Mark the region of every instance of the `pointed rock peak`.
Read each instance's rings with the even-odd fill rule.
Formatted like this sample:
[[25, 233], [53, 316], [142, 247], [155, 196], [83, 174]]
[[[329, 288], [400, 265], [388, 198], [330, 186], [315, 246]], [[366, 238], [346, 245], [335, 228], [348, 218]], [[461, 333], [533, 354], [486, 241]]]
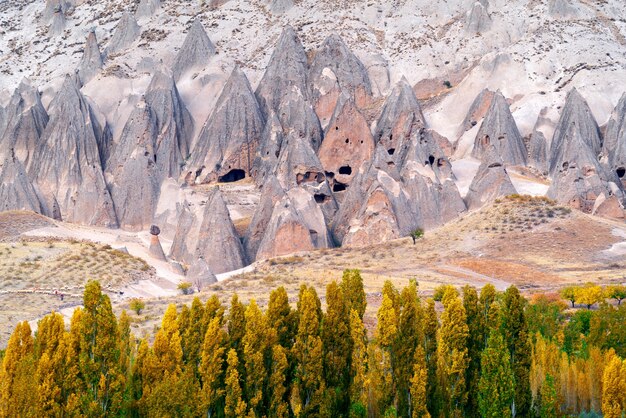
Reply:
[[188, 281], [195, 287], [197, 291], [200, 291], [207, 286], [208, 286], [217, 282], [217, 278], [211, 271], [210, 267], [204, 258], [200, 258], [193, 263], [187, 272], [186, 276]]
[[0, 212], [11, 210], [30, 210], [38, 213], [42, 213], [41, 205], [34, 188], [30, 181], [22, 164], [16, 157], [12, 149], [11, 149], [7, 158], [0, 162]]
[[160, 5], [160, 0], [141, 0], [136, 10], [135, 14], [137, 18], [143, 18], [151, 16], [159, 9]]
[[174, 79], [169, 75], [163, 71], [157, 70], [154, 74], [146, 91], [147, 92], [151, 92], [161, 90], [167, 90], [167, 91], [175, 89], [176, 85]]
[[468, 14], [466, 24], [466, 28], [467, 32], [472, 33], [483, 33], [489, 30], [492, 22], [490, 17], [485, 6], [480, 2], [478, 1], [473, 4], [472, 8]]
[[48, 28], [48, 34], [51, 36], [56, 36], [60, 35], [64, 32], [66, 25], [66, 20], [65, 15], [60, 8], [57, 8], [52, 16], [52, 20]]
[[83, 85], [87, 84], [92, 79], [96, 76], [103, 66], [103, 60], [97, 41], [95, 31], [91, 30], [87, 36], [82, 58], [79, 64], [78, 71], [80, 80]]
[[624, 93], [615, 108], [612, 112], [607, 126], [603, 146], [603, 153], [607, 158], [612, 169], [618, 171], [618, 176], [622, 181], [626, 181], [626, 177], [624, 174], [624, 167], [626, 167], [626, 93]]
[[491, 105], [495, 93], [485, 87], [477, 96], [472, 103], [462, 124], [462, 130], [461, 134], [465, 131], [472, 129], [486, 114]]
[[494, 200], [500, 197], [515, 194], [516, 190], [512, 183], [510, 178], [504, 166], [499, 162], [482, 163], [470, 186], [466, 198], [467, 206], [469, 210], [477, 209]]
[[76, 80], [67, 73], [60, 88], [54, 96], [49, 107], [49, 114], [57, 113], [65, 106], [76, 104], [85, 100], [80, 90], [80, 86], [76, 84]]
[[494, 95], [489, 108], [474, 142], [474, 147], [472, 151], [472, 156], [476, 158], [481, 159], [486, 156], [489, 162], [492, 157], [486, 154], [493, 152], [501, 157], [502, 162], [513, 165], [526, 165], [527, 153], [526, 147], [512, 115], [507, 101], [499, 90]]
[[277, 15], [283, 14], [284, 13], [290, 9], [294, 4], [294, 0], [270, 0], [269, 3], [269, 10], [272, 14]]
[[141, 30], [137, 22], [132, 14], [125, 12], [119, 21], [116, 27], [107, 49], [107, 53], [116, 53], [130, 47], [140, 35]]
[[186, 72], [192, 68], [198, 66], [205, 65], [211, 56], [215, 55], [216, 51], [215, 47], [209, 38], [199, 18], [195, 18], [189, 31], [174, 61], [172, 69], [173, 76], [177, 80]]

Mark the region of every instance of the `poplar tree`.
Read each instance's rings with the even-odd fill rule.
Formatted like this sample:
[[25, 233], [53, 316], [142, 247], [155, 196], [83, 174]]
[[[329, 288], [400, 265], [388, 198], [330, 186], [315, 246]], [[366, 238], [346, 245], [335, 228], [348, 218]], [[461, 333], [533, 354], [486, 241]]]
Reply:
[[626, 405], [626, 367], [621, 359], [611, 350], [608, 354], [608, 360], [603, 375], [602, 400], [602, 411], [604, 418], [618, 418], [623, 417]]
[[413, 375], [410, 381], [411, 405], [411, 418], [430, 418], [430, 414], [427, 407], [427, 389], [428, 371], [426, 365], [426, 360], [424, 350], [422, 346], [418, 346], [415, 351], [415, 355], [413, 369]]
[[496, 299], [497, 293], [495, 288], [492, 284], [488, 283], [481, 290], [479, 299], [480, 319], [483, 330], [483, 342], [482, 347], [485, 347], [491, 330], [498, 327], [499, 322], [498, 318], [499, 314], [499, 308]]
[[411, 417], [411, 404], [410, 381], [414, 373], [414, 368], [415, 350], [423, 342], [423, 332], [422, 315], [420, 303], [417, 291], [417, 284], [415, 280], [411, 280], [407, 286], [403, 289], [400, 295], [400, 313], [398, 319], [397, 332], [393, 347], [392, 365], [394, 370], [395, 385], [397, 394], [397, 411], [399, 416], [404, 417]]
[[39, 320], [34, 346], [35, 358], [38, 358], [36, 376], [38, 397], [37, 408], [37, 414], [41, 416], [58, 416], [62, 415], [65, 399], [63, 399], [63, 386], [65, 379], [64, 371], [67, 339], [63, 317], [56, 313], [52, 313]]
[[295, 362], [295, 375], [296, 383], [292, 390], [299, 392], [292, 399], [292, 408], [296, 414], [299, 410], [304, 416], [319, 414], [321, 409], [325, 387], [323, 379], [323, 352], [322, 341], [320, 337], [320, 319], [318, 313], [318, 298], [313, 288], [307, 288], [303, 291], [299, 305], [299, 312], [298, 331], [293, 349], [293, 354]]
[[468, 367], [466, 373], [468, 400], [466, 407], [466, 412], [468, 416], [476, 416], [478, 413], [478, 384], [480, 376], [481, 364], [481, 354], [484, 348], [484, 337], [485, 331], [483, 327], [484, 322], [481, 317], [478, 296], [476, 289], [468, 285], [463, 287], [463, 305], [466, 312], [469, 334], [467, 342], [469, 361]]
[[395, 343], [397, 334], [397, 322], [396, 311], [394, 308], [392, 300], [387, 293], [383, 293], [382, 302], [377, 314], [378, 321], [377, 328], [377, 340], [381, 355], [380, 362], [380, 393], [379, 406], [381, 411], [385, 411], [394, 404], [395, 396], [395, 392], [394, 383], [395, 379], [392, 366], [392, 358], [393, 344]]
[[33, 376], [35, 372], [33, 341], [30, 325], [25, 321], [18, 324], [9, 339], [0, 370], [0, 416], [11, 417], [35, 416], [35, 405], [32, 401], [37, 389]]
[[246, 373], [245, 380], [245, 397], [251, 416], [261, 417], [265, 408], [264, 398], [266, 400], [265, 391], [267, 384], [268, 371], [266, 369], [266, 365], [271, 357], [271, 346], [273, 343], [273, 331], [268, 327], [266, 317], [260, 310], [254, 299], [252, 299], [247, 307], [245, 314], [245, 333], [242, 339], [245, 368]]
[[509, 355], [503, 339], [501, 335], [498, 331], [493, 331], [489, 337], [487, 346], [482, 354], [481, 361], [481, 368], [482, 372], [478, 384], [478, 408], [480, 412], [480, 416], [484, 418], [500, 418], [511, 417], [512, 413], [511, 408], [515, 392], [514, 388], [515, 383], [509, 360]]
[[343, 416], [347, 413], [349, 406], [349, 391], [350, 365], [352, 345], [350, 337], [350, 321], [348, 308], [349, 304], [344, 297], [343, 289], [334, 281], [327, 286], [326, 297], [327, 309], [322, 321], [321, 336], [323, 345], [324, 365], [324, 376], [330, 399], [332, 416]]
[[288, 362], [286, 349], [281, 345], [277, 344], [272, 347], [272, 358], [269, 382], [270, 397], [269, 412], [268, 416], [278, 418], [289, 418], [289, 408], [287, 400], [287, 380]]
[[[559, 412], [559, 403], [557, 391], [555, 385], [555, 380], [550, 374], [546, 374], [541, 390], [541, 403], [540, 414], [541, 418], [557, 418], [561, 416]], [[606, 418], [610, 418], [612, 415], [604, 413]], [[616, 418], [623, 416], [620, 414], [615, 416]]]
[[288, 350], [293, 346], [293, 342], [296, 330], [296, 312], [293, 312], [289, 304], [287, 292], [283, 286], [282, 286], [270, 292], [270, 297], [268, 305], [267, 316], [269, 326], [276, 330], [278, 341], [279, 344]]
[[209, 418], [218, 415], [220, 411], [224, 409], [224, 372], [225, 352], [226, 348], [224, 331], [221, 328], [221, 321], [219, 317], [214, 317], [208, 325], [201, 352], [201, 361], [199, 367], [199, 374], [201, 378], [202, 385], [201, 398], [202, 409], [205, 416]]
[[510, 360], [516, 384], [515, 389], [514, 407], [513, 412], [515, 416], [526, 417], [530, 415], [531, 400], [530, 381], [531, 350], [526, 319], [524, 312], [524, 300], [515, 286], [511, 286], [505, 291], [500, 312], [500, 331], [503, 336], [510, 355]]
[[350, 397], [351, 409], [356, 405], [361, 405], [364, 410], [368, 404], [368, 364], [367, 341], [367, 332], [360, 317], [358, 312], [353, 308], [350, 312], [350, 338], [353, 345], [352, 348], [350, 368], [350, 389], [349, 393]]
[[365, 292], [364, 293], [363, 281], [361, 275], [360, 270], [356, 269], [345, 269], [342, 276], [341, 286], [348, 309], [349, 313], [351, 309], [355, 309], [359, 315], [362, 320], [363, 318], [367, 304]]
[[425, 360], [427, 371], [427, 401], [429, 413], [433, 416], [437, 416], [436, 412], [437, 376], [437, 347], [438, 343], [437, 338], [439, 323], [435, 307], [435, 301], [431, 298], [427, 300], [424, 312], [423, 328], [424, 330], [424, 341], [423, 343], [425, 355]]
[[230, 343], [230, 347], [234, 349], [237, 353], [239, 372], [239, 376], [242, 382], [245, 380], [245, 366], [241, 359], [243, 359], [243, 345], [242, 341], [245, 334], [246, 327], [245, 324], [245, 307], [240, 301], [238, 296], [236, 293], [231, 297], [230, 308], [228, 314], [228, 321], [227, 326]]
[[452, 417], [461, 417], [467, 398], [465, 375], [469, 360], [467, 346], [467, 341], [469, 332], [466, 320], [466, 313], [458, 294], [455, 289], [448, 289], [443, 296], [444, 313], [442, 313], [438, 347], [438, 365], [437, 370], [440, 394], [439, 396], [441, 404], [440, 413]]
[[246, 404], [242, 397], [242, 392], [238, 370], [238, 360], [236, 350], [231, 348], [228, 353], [227, 360], [227, 366], [225, 382], [225, 407], [224, 411], [226, 417], [241, 418], [246, 417]]

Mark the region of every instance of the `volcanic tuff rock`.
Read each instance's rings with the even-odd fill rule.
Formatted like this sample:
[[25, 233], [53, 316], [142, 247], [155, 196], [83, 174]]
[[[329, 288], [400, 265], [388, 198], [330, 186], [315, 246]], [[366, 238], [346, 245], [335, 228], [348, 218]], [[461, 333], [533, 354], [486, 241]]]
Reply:
[[483, 162], [479, 168], [470, 186], [465, 200], [469, 210], [477, 209], [483, 206], [487, 203], [493, 201], [499, 197], [515, 194], [516, 190], [512, 183], [508, 174], [502, 163], [493, 161], [491, 162]]
[[475, 158], [482, 159], [488, 148], [493, 145], [497, 153], [505, 164], [518, 165], [525, 165], [527, 158], [527, 151], [523, 140], [515, 122], [511, 114], [508, 103], [502, 94], [499, 91], [495, 93], [490, 106], [475, 139], [472, 154]]
[[160, 230], [155, 224], [150, 227], [150, 240], [149, 253], [154, 257], [159, 260], [166, 261], [167, 259], [164, 253], [162, 246], [158, 237]]
[[346, 45], [340, 36], [333, 34], [326, 38], [322, 45], [315, 53], [309, 70], [308, 79], [310, 87], [312, 101], [323, 126], [327, 124], [336, 107], [337, 102], [342, 92], [346, 93], [360, 107], [364, 106], [372, 94], [370, 81], [365, 67]]
[[466, 26], [465, 25], [466, 32], [473, 34], [478, 33], [482, 33], [486, 32], [490, 29], [492, 22], [486, 7], [480, 2], [476, 1], [467, 15]]
[[160, 7], [160, 0], [141, 0], [135, 12], [135, 16], [138, 18], [144, 18], [152, 16]]
[[275, 173], [277, 178], [284, 189], [288, 189], [299, 186], [305, 183], [320, 184], [326, 181], [326, 177], [321, 163], [310, 143], [306, 138], [301, 138], [293, 135], [289, 135], [283, 139], [281, 148]]
[[34, 188], [30, 181], [22, 164], [16, 156], [10, 153], [0, 165], [0, 211], [17, 210], [30, 210], [38, 213], [42, 213], [41, 204]]
[[467, 114], [461, 126], [463, 131], [471, 130], [477, 123], [480, 119], [484, 118], [491, 105], [495, 92], [484, 88], [474, 100], [471, 105]]
[[155, 143], [156, 151], [155, 161], [163, 178], [168, 177], [178, 178], [185, 160], [189, 157], [190, 149], [190, 144], [194, 129], [193, 119], [187, 109], [179, 94], [177, 87], [172, 77], [158, 70], [154, 75], [145, 94], [145, 101], [150, 107], [156, 118], [158, 136]]
[[107, 169], [113, 178], [109, 181], [112, 199], [114, 203], [120, 226], [130, 230], [143, 230], [151, 224], [159, 197], [162, 175], [155, 161], [157, 153], [156, 146], [156, 139], [158, 131], [156, 116], [149, 106], [141, 102], [135, 109], [129, 118], [124, 128], [119, 142], [112, 155]]
[[246, 265], [246, 259], [241, 242], [232, 223], [226, 204], [219, 189], [214, 187], [209, 193], [206, 203], [203, 207], [192, 207], [187, 201], [183, 204], [177, 230], [171, 248], [170, 257], [181, 262], [191, 265], [201, 257], [205, 260], [213, 273], [217, 274], [238, 269]]
[[385, 148], [392, 159], [397, 166], [401, 166], [409, 149], [411, 141], [419, 136], [419, 131], [427, 126], [418, 101], [413, 90], [404, 77], [394, 88], [384, 104], [380, 117], [378, 119], [374, 133], [374, 139]]
[[319, 150], [319, 158], [335, 192], [343, 191], [349, 184], [362, 164], [372, 157], [375, 146], [374, 140], [366, 120], [350, 97], [342, 95], [337, 103], [337, 107], [326, 129], [324, 140]]
[[283, 129], [277, 115], [273, 112], [271, 112], [264, 129], [259, 147], [254, 160], [251, 175], [259, 187], [263, 187], [267, 179], [274, 174], [278, 163], [284, 137], [283, 133]]
[[54, 14], [58, 11], [64, 14], [73, 6], [73, 2], [65, 0], [46, 0], [46, 6], [43, 12], [42, 17], [45, 23], [46, 22], [53, 18]]
[[322, 142], [322, 128], [319, 120], [311, 104], [305, 100], [299, 90], [294, 87], [286, 93], [277, 112], [284, 131], [291, 133], [295, 136], [308, 139], [314, 150], [318, 150]]
[[440, 147], [435, 134], [432, 130], [421, 128], [411, 140], [408, 150], [404, 158], [403, 167], [410, 161], [422, 164], [425, 166], [430, 166], [439, 179], [454, 178], [452, 171], [452, 167], [445, 153]]
[[107, 55], [119, 52], [131, 46], [140, 36], [141, 30], [133, 15], [128, 12], [125, 12], [120, 19], [110, 40], [106, 50]]
[[187, 169], [186, 181], [190, 183], [215, 181], [226, 182], [239, 180], [249, 175], [264, 128], [264, 119], [246, 76], [239, 68], [235, 67], [225, 85], [214, 109], [202, 129], [192, 154], [191, 162]]
[[603, 147], [603, 153], [608, 163], [609, 169], [614, 171], [623, 182], [626, 181], [626, 94], [623, 94], [611, 115], [606, 130]]
[[39, 93], [35, 87], [31, 86], [28, 80], [23, 80], [13, 94], [7, 108], [3, 111], [5, 123], [0, 123], [0, 159], [7, 157], [12, 150], [25, 167], [28, 167], [31, 162], [31, 157], [35, 149], [43, 131], [48, 121], [48, 115], [41, 102]]
[[288, 191], [282, 199], [276, 203], [256, 255], [257, 260], [270, 258], [287, 254], [298, 251], [307, 251], [317, 248], [327, 248], [331, 246], [331, 242], [327, 229], [324, 215], [311, 194], [302, 188], [295, 188]]
[[273, 213], [275, 205], [285, 196], [285, 192], [278, 180], [275, 176], [271, 175], [266, 178], [262, 184], [262, 192], [259, 203], [256, 209], [243, 239], [243, 244], [247, 255], [250, 260], [256, 260], [256, 255], [261, 241], [266, 231]]
[[206, 33], [200, 19], [195, 19], [192, 24], [188, 33], [181, 47], [176, 56], [172, 66], [172, 72], [175, 80], [179, 80], [186, 72], [195, 67], [206, 65], [210, 57], [215, 55], [216, 51], [215, 47]]
[[217, 282], [217, 279], [213, 273], [212, 273], [208, 264], [204, 259], [200, 258], [192, 264], [189, 269], [186, 275], [187, 279], [198, 291], [200, 291], [205, 287], [212, 284]]
[[52, 37], [60, 35], [64, 32], [66, 25], [66, 21], [65, 14], [60, 7], [54, 11], [50, 25], [48, 27], [48, 34]]
[[108, 147], [107, 138], [93, 112], [71, 77], [67, 76], [62, 86], [50, 104], [49, 111], [50, 119], [35, 150], [29, 169], [29, 174], [41, 192], [40, 199], [43, 204], [44, 214], [67, 221], [92, 225], [115, 227], [117, 223], [112, 201], [105, 183], [101, 161], [102, 150]]
[[586, 102], [576, 89], [572, 89], [568, 94], [553, 136], [550, 150], [549, 169], [551, 176], [555, 176], [558, 171], [566, 168], [570, 164], [575, 163], [579, 166], [588, 165], [594, 167], [598, 164], [598, 156], [601, 150], [601, 140], [598, 126]]
[[273, 14], [278, 15], [282, 14], [289, 10], [294, 4], [294, 0], [270, 0], [267, 2], [269, 11]]
[[547, 174], [548, 170], [548, 146], [547, 141], [543, 133], [538, 130], [534, 130], [531, 135], [529, 143], [528, 155], [529, 153], [528, 161], [528, 165], [535, 168], [542, 174]]
[[306, 53], [293, 28], [288, 24], [283, 30], [277, 42], [263, 76], [257, 88], [256, 93], [260, 106], [265, 116], [269, 116], [270, 109], [277, 112], [284, 98], [294, 88], [307, 100], [309, 96], [307, 80], [307, 73], [308, 69]]
[[99, 73], [103, 66], [103, 60], [97, 41], [95, 31], [91, 30], [87, 36], [82, 58], [78, 67], [78, 73], [81, 84], [85, 85]]

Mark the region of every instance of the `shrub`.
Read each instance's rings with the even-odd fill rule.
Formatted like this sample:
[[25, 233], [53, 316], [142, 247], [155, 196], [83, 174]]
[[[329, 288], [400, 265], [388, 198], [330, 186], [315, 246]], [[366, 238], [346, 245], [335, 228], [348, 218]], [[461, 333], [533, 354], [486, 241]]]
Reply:
[[193, 293], [192, 284], [193, 283], [187, 282], [182, 282], [178, 284], [177, 288], [181, 291], [183, 295], [188, 295], [192, 293]]
[[141, 299], [137, 298], [133, 298], [129, 303], [130, 309], [134, 311], [138, 316], [145, 307], [145, 302]]
[[424, 236], [424, 232], [423, 229], [419, 228], [416, 229], [410, 232], [410, 236], [413, 240], [414, 244], [415, 243], [417, 239], [421, 238]]

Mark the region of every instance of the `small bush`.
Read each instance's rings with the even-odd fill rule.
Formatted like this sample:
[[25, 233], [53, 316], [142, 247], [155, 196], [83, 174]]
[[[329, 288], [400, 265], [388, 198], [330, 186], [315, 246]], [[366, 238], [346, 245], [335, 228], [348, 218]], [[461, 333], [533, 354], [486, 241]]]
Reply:
[[193, 293], [192, 283], [188, 282], [182, 282], [178, 284], [177, 288], [181, 291], [183, 295], [188, 295], [192, 293]]
[[137, 298], [133, 298], [129, 303], [130, 309], [134, 311], [138, 316], [145, 307], [145, 302], [141, 299]]

